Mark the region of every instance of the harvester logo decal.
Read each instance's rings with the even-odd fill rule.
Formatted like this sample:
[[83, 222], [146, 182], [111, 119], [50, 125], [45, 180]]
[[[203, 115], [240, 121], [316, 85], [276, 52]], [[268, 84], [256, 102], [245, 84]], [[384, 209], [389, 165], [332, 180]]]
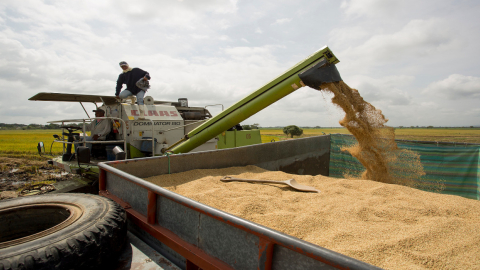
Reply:
[[[180, 122], [166, 121], [160, 122], [162, 121], [155, 121], [154, 124], [156, 126], [162, 125], [160, 126], [167, 125], [177, 125], [179, 126], [183, 124]], [[135, 122], [134, 121], [133, 126], [150, 126], [153, 124], [150, 122]]]
[[[147, 116], [166, 116], [177, 117], [178, 115], [179, 114], [175, 111], [162, 111], [148, 110], [147, 114], [149, 115]], [[131, 115], [134, 116], [140, 116], [139, 110], [131, 110]]]

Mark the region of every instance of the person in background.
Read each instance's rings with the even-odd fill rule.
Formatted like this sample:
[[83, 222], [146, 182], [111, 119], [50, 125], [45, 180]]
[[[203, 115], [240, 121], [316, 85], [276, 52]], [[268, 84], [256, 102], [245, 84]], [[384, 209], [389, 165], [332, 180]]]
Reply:
[[[95, 119], [88, 125], [86, 125], [86, 131], [91, 131], [91, 135], [85, 137], [85, 141], [102, 141], [106, 140], [107, 135], [111, 132], [112, 125], [109, 119]], [[105, 111], [101, 109], [97, 109], [92, 111], [95, 112], [95, 116], [96, 118], [105, 116]], [[86, 143], [86, 145], [90, 150], [90, 154], [92, 151], [92, 147], [94, 146], [90, 143]], [[78, 145], [78, 143], [77, 142], [75, 149]]]

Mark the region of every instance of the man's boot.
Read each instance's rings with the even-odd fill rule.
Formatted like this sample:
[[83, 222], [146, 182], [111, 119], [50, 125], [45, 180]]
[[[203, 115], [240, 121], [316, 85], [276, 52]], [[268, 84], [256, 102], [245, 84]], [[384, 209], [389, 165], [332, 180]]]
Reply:
[[133, 105], [134, 103], [135, 105], [136, 100], [136, 96], [132, 96], [134, 95], [130, 96], [127, 96], [124, 100], [123, 98], [122, 102]]
[[139, 119], [145, 119], [145, 112], [144, 105], [139, 105], [139, 109], [140, 115], [138, 118]]
[[131, 105], [135, 104], [136, 100], [136, 96], [133, 96], [133, 95], [126, 98], [130, 100], [130, 104], [133, 104]]

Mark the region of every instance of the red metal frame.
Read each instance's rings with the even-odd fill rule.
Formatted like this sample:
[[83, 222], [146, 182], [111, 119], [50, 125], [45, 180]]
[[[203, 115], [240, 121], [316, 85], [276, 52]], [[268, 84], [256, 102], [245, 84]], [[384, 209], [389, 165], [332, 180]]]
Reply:
[[128, 218], [137, 226], [151, 235], [161, 242], [169, 247], [182, 256], [187, 259], [189, 269], [196, 269], [229, 270], [233, 268], [221, 261], [207, 254], [202, 250], [195, 246], [183, 240], [172, 232], [156, 224], [151, 224], [146, 217], [128, 206], [130, 205], [114, 195], [110, 194], [108, 191], [102, 190], [99, 195], [112, 199], [121, 205], [129, 207], [126, 210]]
[[259, 242], [259, 259], [258, 257], [259, 262], [262, 261], [262, 255], [265, 254], [265, 258], [264, 263], [265, 261], [264, 268], [266, 270], [271, 270], [273, 254], [273, 251], [274, 243], [270, 241], [260, 237]]
[[186, 260], [186, 270], [203, 270], [197, 266], [190, 261], [188, 260]]
[[99, 178], [99, 190], [101, 191], [106, 190], [106, 171], [102, 169], [100, 169]]
[[147, 219], [149, 224], [155, 224], [156, 222], [156, 212], [157, 208], [156, 201], [157, 203], [156, 197], [157, 199], [157, 194], [151, 191], [148, 191], [148, 198], [147, 215]]

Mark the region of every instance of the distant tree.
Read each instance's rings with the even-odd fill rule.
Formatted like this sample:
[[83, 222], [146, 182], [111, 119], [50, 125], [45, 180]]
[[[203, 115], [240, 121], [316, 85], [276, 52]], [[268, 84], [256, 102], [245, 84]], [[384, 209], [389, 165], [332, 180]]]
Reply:
[[404, 126], [399, 126], [399, 128], [404, 128]]
[[433, 126], [429, 126], [426, 128], [433, 128]]
[[470, 126], [470, 128], [473, 128], [473, 126]]
[[250, 125], [242, 125], [243, 129], [246, 130], [250, 130], [257, 129], [259, 128], [259, 124], [254, 124]]
[[60, 127], [60, 125], [55, 124], [51, 123], [47, 125], [46, 124], [44, 128], [47, 129], [59, 129]]
[[289, 134], [292, 139], [293, 137], [294, 136], [301, 136], [303, 134], [303, 130], [297, 126], [293, 125], [291, 125], [283, 128], [283, 133], [287, 135], [288, 136]]

